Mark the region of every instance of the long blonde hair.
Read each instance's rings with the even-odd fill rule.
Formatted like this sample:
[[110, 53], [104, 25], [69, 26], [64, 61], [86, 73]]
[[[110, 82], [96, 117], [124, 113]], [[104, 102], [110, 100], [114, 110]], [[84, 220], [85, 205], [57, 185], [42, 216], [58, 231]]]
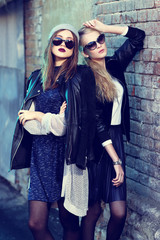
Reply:
[[41, 70], [42, 73], [43, 89], [46, 90], [50, 88], [55, 88], [57, 85], [56, 81], [59, 77], [60, 75], [64, 73], [65, 75], [65, 79], [66, 81], [73, 76], [76, 72], [78, 60], [78, 42], [77, 38], [73, 32], [73, 38], [75, 45], [74, 47], [72, 56], [66, 59], [66, 60], [62, 65], [60, 69], [60, 70], [55, 73], [54, 74], [55, 63], [54, 56], [52, 53], [52, 41], [58, 32], [63, 30], [65, 29], [61, 29], [54, 33], [50, 40], [49, 41], [44, 53], [44, 62], [43, 66]]
[[[92, 59], [90, 58], [86, 58], [88, 59], [85, 59], [87, 63], [91, 68], [94, 74], [96, 83], [96, 94], [98, 99], [103, 102], [106, 100], [110, 102], [114, 100], [115, 97], [117, 97], [116, 87], [115, 86], [110, 75], [106, 69]], [[86, 27], [82, 27], [79, 31], [80, 41], [80, 46], [82, 46], [83, 38], [84, 35], [91, 32], [95, 31], [97, 31]], [[82, 52], [82, 49], [81, 50]]]

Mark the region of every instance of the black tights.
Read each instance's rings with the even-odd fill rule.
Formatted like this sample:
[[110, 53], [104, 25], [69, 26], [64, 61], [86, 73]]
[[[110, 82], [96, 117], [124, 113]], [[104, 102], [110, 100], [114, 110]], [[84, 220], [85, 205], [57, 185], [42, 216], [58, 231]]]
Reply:
[[[48, 223], [49, 213], [51, 205], [45, 202], [39, 201], [29, 201], [29, 227], [35, 240], [55, 240], [55, 239], [50, 232], [48, 228]], [[64, 230], [63, 240], [80, 240], [79, 233], [79, 218], [66, 210], [63, 205], [64, 200], [60, 199], [58, 202], [59, 212], [59, 217]]]
[[83, 217], [81, 221], [81, 240], [94, 240], [94, 234], [96, 223], [98, 219], [101, 214], [102, 210], [100, 203], [96, 202], [98, 203], [93, 204], [95, 205], [90, 206], [87, 212], [87, 216]]
[[63, 240], [80, 240], [80, 232], [79, 221], [79, 217], [76, 216], [72, 214], [65, 209], [63, 205], [64, 201], [63, 197], [62, 199], [58, 201], [59, 213], [59, 218], [61, 223], [63, 227], [64, 234], [63, 235]]
[[126, 202], [124, 201], [114, 201], [116, 202], [112, 202], [108, 205], [110, 205], [110, 209], [111, 215], [108, 224], [107, 231], [107, 235], [106, 239], [109, 240], [119, 240], [120, 237], [124, 227], [127, 211], [126, 206]]
[[[112, 202], [109, 204], [110, 208], [110, 213], [111, 215], [108, 223], [106, 236], [106, 240], [119, 240], [121, 233], [122, 233], [125, 222], [126, 216], [126, 202], [124, 201], [114, 201], [116, 202]], [[101, 213], [101, 210], [100, 203], [96, 203], [90, 207], [86, 216], [82, 218], [81, 231], [81, 239], [84, 240], [94, 240], [94, 234], [96, 223]]]
[[35, 240], [55, 240], [53, 236], [51, 234], [48, 228], [48, 222], [50, 206], [48, 203], [39, 201], [29, 201], [29, 227]]

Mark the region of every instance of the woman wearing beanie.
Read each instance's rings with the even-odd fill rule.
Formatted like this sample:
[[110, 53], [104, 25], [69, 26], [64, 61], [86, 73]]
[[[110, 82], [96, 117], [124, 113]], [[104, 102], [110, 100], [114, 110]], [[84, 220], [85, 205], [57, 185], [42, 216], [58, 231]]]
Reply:
[[84, 202], [83, 196], [88, 194], [88, 188], [86, 183], [88, 179], [88, 173], [86, 169], [87, 160], [92, 160], [92, 142], [94, 135], [95, 88], [94, 77], [90, 69], [85, 66], [77, 66], [78, 58], [78, 45], [79, 37], [78, 33], [72, 25], [68, 24], [62, 24], [53, 28], [49, 34], [48, 43], [44, 55], [44, 63], [41, 69], [34, 71], [29, 78], [27, 84], [27, 93], [21, 108], [18, 114], [18, 118], [13, 139], [11, 157], [11, 169], [20, 169], [30, 167], [30, 181], [28, 198], [29, 202], [29, 226], [35, 240], [53, 240], [54, 238], [48, 228], [48, 220], [50, 207], [53, 202], [57, 202], [59, 209], [61, 222], [64, 229], [64, 240], [75, 240], [79, 239], [79, 221], [78, 216], [85, 216], [88, 204], [87, 198]]
[[[106, 233], [106, 240], [119, 240], [125, 223], [126, 215], [126, 193], [125, 170], [125, 160], [122, 134], [126, 135], [127, 141], [129, 141], [129, 105], [127, 89], [124, 74], [125, 69], [132, 60], [136, 53], [143, 48], [143, 42], [145, 35], [144, 31], [133, 27], [113, 25], [106, 25], [95, 19], [84, 23], [84, 27], [79, 30], [80, 40], [80, 44], [82, 48], [82, 53], [86, 59], [88, 64], [94, 73], [96, 84], [96, 94], [97, 98], [96, 105], [96, 127], [95, 152], [97, 164], [92, 163], [88, 165], [89, 175], [89, 209], [86, 217], [82, 218], [82, 235], [81, 239], [86, 240], [94, 240], [94, 232], [96, 223], [101, 212], [101, 200], [109, 204], [110, 210], [110, 217]], [[111, 56], [107, 56], [107, 48], [105, 42], [105, 33], [123, 35], [127, 38], [123, 45]]]

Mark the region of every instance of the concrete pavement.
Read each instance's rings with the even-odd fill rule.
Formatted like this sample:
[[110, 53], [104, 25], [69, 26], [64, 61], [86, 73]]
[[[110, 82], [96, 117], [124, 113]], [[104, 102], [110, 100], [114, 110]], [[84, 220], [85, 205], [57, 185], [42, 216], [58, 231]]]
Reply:
[[[24, 197], [16, 190], [11, 186], [9, 182], [4, 179], [5, 178], [0, 177], [0, 240], [33, 240], [33, 238], [28, 227], [28, 203]], [[58, 211], [55, 209], [51, 209], [51, 211], [49, 219], [49, 227], [55, 238], [55, 240], [62, 240], [62, 228], [60, 223], [59, 222]]]

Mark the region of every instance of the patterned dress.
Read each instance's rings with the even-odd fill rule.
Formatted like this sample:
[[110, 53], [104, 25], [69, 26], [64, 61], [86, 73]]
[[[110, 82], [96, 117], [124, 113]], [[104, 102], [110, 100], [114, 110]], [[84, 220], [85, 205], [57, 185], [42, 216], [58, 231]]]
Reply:
[[[65, 136], [59, 137], [54, 135], [51, 133], [46, 135], [33, 135], [33, 139], [31, 156], [30, 179], [30, 183], [28, 199], [31, 200], [37, 200], [47, 202], [53, 202], [58, 200], [61, 196], [62, 183], [64, 163], [65, 143]], [[55, 114], [59, 113], [62, 102], [62, 98], [60, 95], [59, 88], [54, 88], [56, 89], [51, 89], [44, 92], [42, 91], [40, 95], [36, 98], [35, 105], [35, 110], [40, 111], [44, 113], [50, 112]]]

